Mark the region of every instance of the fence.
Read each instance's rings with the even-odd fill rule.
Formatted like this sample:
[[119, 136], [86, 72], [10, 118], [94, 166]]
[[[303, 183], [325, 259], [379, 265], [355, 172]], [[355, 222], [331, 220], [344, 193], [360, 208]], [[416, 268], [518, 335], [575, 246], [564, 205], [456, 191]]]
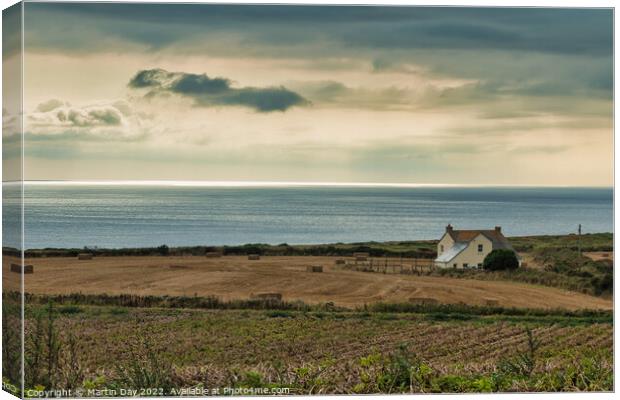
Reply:
[[367, 272], [371, 272], [389, 274], [412, 274], [419, 275], [431, 273], [435, 268], [433, 259], [407, 258], [402, 257], [398, 258], [380, 257], [360, 259], [361, 257], [358, 256], [353, 258], [344, 260], [344, 262], [340, 259], [336, 261], [335, 266], [344, 269]]

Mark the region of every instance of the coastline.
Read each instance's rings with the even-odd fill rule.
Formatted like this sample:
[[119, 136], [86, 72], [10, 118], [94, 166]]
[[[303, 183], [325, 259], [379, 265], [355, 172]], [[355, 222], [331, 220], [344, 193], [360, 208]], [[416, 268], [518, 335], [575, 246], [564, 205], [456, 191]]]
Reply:
[[[390, 241], [375, 241], [295, 244], [281, 243], [277, 244], [269, 243], [253, 243], [221, 245], [168, 246], [165, 242], [157, 246], [127, 247], [59, 247], [29, 248], [25, 250], [27, 257], [54, 256], [73, 256], [85, 251], [104, 256], [156, 255], [161, 253], [164, 245], [172, 255], [178, 252], [193, 255], [202, 255], [206, 252], [213, 251], [220, 251], [224, 254], [245, 255], [252, 253], [256, 253], [268, 255], [313, 255], [307, 253], [316, 250], [316, 255], [351, 255], [355, 252], [369, 251], [375, 256], [416, 256], [422, 258], [430, 258], [435, 256], [435, 247], [439, 239]], [[563, 244], [568, 247], [576, 249], [578, 236], [574, 234], [506, 236], [518, 252], [527, 250], [527, 246], [549, 242], [557, 246]], [[584, 251], [613, 251], [613, 232], [582, 233], [582, 246]], [[7, 254], [21, 252], [16, 248], [5, 246], [2, 251]]]

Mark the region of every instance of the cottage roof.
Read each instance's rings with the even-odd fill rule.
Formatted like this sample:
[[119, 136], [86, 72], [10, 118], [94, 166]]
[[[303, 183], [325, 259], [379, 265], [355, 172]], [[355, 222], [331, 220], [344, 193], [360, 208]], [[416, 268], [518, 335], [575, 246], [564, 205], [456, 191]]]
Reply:
[[457, 242], [450, 248], [437, 257], [436, 262], [448, 262], [450, 261], [468, 247], [468, 243], [462, 242]]
[[447, 232], [456, 243], [469, 243], [479, 235], [481, 234], [488, 238], [492, 243], [493, 249], [507, 249], [514, 250], [506, 238], [501, 232], [501, 230], [496, 229], [494, 230], [447, 230]]

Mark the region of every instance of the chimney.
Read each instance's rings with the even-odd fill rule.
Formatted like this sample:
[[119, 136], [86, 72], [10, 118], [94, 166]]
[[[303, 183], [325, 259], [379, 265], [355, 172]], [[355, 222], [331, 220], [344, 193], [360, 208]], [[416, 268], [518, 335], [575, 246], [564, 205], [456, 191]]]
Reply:
[[501, 233], [501, 226], [495, 226], [495, 231], [499, 233]]
[[446, 227], [446, 232], [452, 232], [453, 230], [453, 228], [451, 224], [448, 224]]

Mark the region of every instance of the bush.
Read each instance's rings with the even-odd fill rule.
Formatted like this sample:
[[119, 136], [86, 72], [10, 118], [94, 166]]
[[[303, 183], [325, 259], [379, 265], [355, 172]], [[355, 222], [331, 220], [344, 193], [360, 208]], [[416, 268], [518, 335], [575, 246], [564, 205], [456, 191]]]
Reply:
[[514, 270], [518, 268], [519, 264], [517, 257], [514, 251], [506, 249], [497, 249], [489, 253], [485, 258], [483, 264], [483, 269], [493, 271], [502, 270]]

